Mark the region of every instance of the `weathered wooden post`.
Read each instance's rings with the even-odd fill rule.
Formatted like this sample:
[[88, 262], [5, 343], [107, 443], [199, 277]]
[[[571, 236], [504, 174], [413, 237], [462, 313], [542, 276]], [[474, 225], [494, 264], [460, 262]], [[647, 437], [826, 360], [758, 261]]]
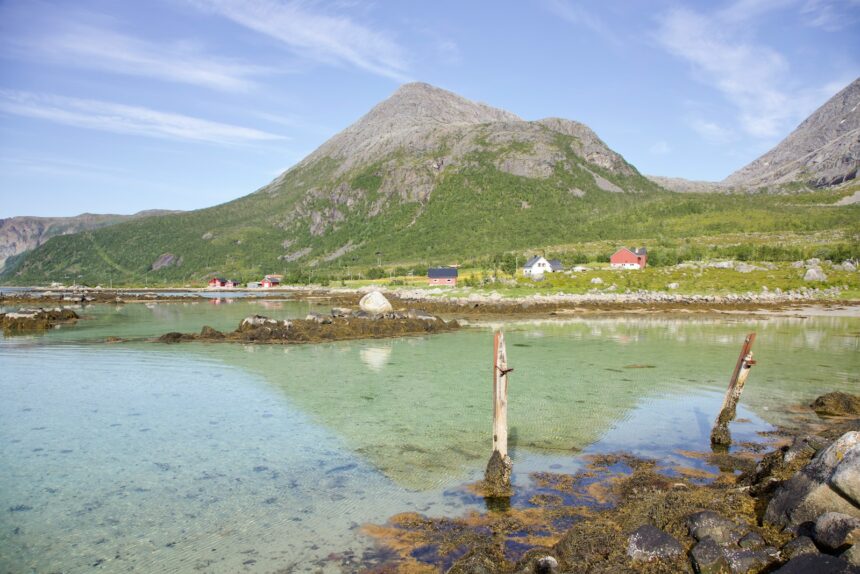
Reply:
[[493, 374], [493, 430], [492, 453], [486, 469], [484, 485], [487, 497], [510, 497], [513, 493], [511, 485], [512, 463], [507, 450], [507, 405], [508, 375], [513, 369], [508, 368], [503, 332], [497, 331], [494, 335]]
[[755, 363], [751, 349], [756, 333], [749, 333], [746, 338], [734, 370], [719, 414], [711, 434], [711, 445], [716, 446], [727, 446], [731, 444], [731, 436], [727, 425], [736, 417], [736, 408], [751, 368]]

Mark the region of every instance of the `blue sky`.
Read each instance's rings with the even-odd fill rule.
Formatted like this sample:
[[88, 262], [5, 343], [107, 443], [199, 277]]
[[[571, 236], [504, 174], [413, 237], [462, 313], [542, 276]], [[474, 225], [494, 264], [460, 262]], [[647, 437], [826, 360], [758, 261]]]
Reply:
[[2, 0], [0, 4], [0, 216], [133, 212], [149, 208], [196, 209], [235, 199], [264, 185], [408, 81], [424, 81], [531, 119], [556, 116], [582, 121], [644, 173], [718, 181], [772, 147], [818, 106], [860, 75], [860, 0], [737, 0], [733, 2], [575, 2], [571, 0], [458, 2], [229, 0], [68, 1]]

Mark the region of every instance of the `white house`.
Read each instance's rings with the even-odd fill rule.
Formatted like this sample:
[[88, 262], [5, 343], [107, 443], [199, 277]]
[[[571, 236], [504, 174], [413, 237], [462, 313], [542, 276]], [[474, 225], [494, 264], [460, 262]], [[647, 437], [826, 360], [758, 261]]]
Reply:
[[534, 256], [526, 262], [522, 272], [526, 276], [541, 276], [546, 273], [561, 271], [563, 267], [560, 261], [556, 259], [548, 260], [541, 256]]

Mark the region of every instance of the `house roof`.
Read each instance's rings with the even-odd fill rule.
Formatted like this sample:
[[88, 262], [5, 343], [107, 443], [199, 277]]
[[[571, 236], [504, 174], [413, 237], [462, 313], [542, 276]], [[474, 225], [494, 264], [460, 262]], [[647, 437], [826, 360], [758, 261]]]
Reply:
[[631, 249], [626, 247], [622, 247], [615, 252], [613, 256], [623, 251], [627, 251], [636, 256], [643, 256], [647, 255], [647, 251], [645, 247]]
[[543, 257], [541, 256], [534, 256], [528, 260], [525, 264], [524, 267], [528, 268], [533, 266], [534, 265]]
[[563, 269], [563, 265], [559, 259], [553, 259], [548, 261], [552, 270], [554, 271], [558, 271]]
[[210, 278], [210, 282], [215, 281], [222, 282], [222, 283], [226, 281], [226, 279], [219, 277], [215, 277], [211, 279]]
[[450, 267], [443, 267], [441, 268], [428, 268], [427, 276], [432, 279], [435, 278], [458, 278], [458, 269]]

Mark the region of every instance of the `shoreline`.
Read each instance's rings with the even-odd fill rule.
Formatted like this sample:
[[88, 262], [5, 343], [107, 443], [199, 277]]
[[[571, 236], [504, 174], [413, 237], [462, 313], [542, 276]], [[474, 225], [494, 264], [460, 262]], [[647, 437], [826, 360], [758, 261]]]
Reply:
[[273, 288], [262, 292], [247, 290], [173, 289], [34, 289], [0, 292], [0, 306], [41, 306], [102, 304], [203, 302], [218, 299], [231, 299], [239, 301], [283, 300], [328, 302], [334, 306], [355, 305], [360, 297], [372, 291], [379, 291], [388, 297], [397, 308], [421, 307], [425, 311], [440, 315], [465, 316], [482, 316], [492, 318], [533, 316], [553, 316], [562, 317], [595, 314], [745, 314], [765, 316], [829, 316], [860, 317], [860, 300], [839, 299], [837, 295], [812, 289], [797, 293], [694, 294], [688, 295], [656, 292], [571, 294], [559, 293], [549, 295], [537, 294], [515, 297], [505, 297], [493, 291], [472, 292], [465, 296], [461, 293], [445, 293], [438, 289], [396, 289], [373, 287], [351, 288], [303, 287]]

